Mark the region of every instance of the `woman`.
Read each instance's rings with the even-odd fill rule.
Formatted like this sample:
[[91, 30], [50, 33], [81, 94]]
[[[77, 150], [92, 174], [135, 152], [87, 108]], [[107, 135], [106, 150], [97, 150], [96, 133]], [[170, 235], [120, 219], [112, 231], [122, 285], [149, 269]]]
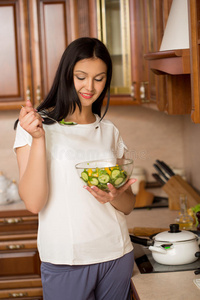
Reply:
[[[74, 165], [79, 162], [105, 158], [122, 157], [126, 148], [117, 128], [111, 122], [101, 118], [101, 108], [106, 92], [108, 92], [108, 99], [112, 72], [112, 65], [110, 56], [106, 47], [102, 42], [94, 38], [81, 38], [72, 42], [65, 51], [62, 57], [51, 89], [48, 95], [36, 111], [28, 100], [26, 106], [21, 109], [17, 129], [15, 144], [19, 169], [19, 193], [28, 210], [34, 213], [39, 213], [38, 248], [42, 263], [41, 268], [44, 300], [93, 300], [124, 300], [128, 299], [133, 266], [133, 250], [126, 223], [125, 215], [132, 211], [135, 200], [129, 186], [134, 183], [134, 179], [129, 180], [124, 186], [118, 189], [109, 184], [109, 193], [101, 190], [94, 186], [83, 186]], [[58, 122], [62, 120], [76, 124], [61, 126]], [[49, 118], [40, 115], [40, 110], [44, 110]]]

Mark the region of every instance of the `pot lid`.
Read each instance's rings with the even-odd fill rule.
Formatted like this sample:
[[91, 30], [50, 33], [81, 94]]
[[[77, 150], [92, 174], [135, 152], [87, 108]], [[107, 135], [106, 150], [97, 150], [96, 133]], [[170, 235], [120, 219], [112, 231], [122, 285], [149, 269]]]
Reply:
[[162, 232], [156, 235], [154, 238], [155, 241], [175, 242], [188, 241], [196, 239], [197, 237], [195, 234], [189, 231], [183, 230], [179, 230], [179, 224], [171, 224], [170, 226], [170, 230], [168, 231]]

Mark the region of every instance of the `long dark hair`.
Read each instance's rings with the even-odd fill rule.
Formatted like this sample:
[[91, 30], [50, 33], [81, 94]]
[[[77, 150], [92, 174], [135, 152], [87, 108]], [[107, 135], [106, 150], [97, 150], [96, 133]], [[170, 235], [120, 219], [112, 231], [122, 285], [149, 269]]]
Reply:
[[[48, 111], [48, 115], [54, 119], [59, 121], [75, 111], [76, 106], [78, 106], [81, 112], [82, 107], [74, 86], [73, 76], [73, 72], [75, 64], [79, 61], [85, 59], [94, 58], [99, 58], [106, 64], [107, 68], [107, 78], [106, 83], [104, 89], [98, 99], [93, 103], [92, 108], [92, 112], [100, 116], [101, 118], [101, 110], [106, 93], [108, 93], [108, 98], [107, 103], [103, 117], [101, 119], [104, 117], [108, 109], [109, 104], [110, 92], [110, 85], [112, 74], [112, 63], [110, 55], [105, 45], [99, 40], [95, 38], [84, 37], [75, 40], [67, 47], [62, 56], [56, 73], [54, 81], [50, 90], [47, 96], [43, 102], [38, 106], [37, 110], [39, 111], [44, 109]], [[44, 123], [49, 124], [54, 122], [46, 118], [45, 119]]]

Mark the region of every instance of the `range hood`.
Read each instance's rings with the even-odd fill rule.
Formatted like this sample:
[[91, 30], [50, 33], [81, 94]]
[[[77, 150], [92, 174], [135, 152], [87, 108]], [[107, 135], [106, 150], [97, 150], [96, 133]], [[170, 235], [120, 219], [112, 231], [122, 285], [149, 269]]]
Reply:
[[190, 60], [189, 37], [188, 14], [188, 0], [173, 0], [168, 18], [167, 23], [161, 45], [159, 51], [157, 52], [145, 54], [145, 59], [149, 60], [149, 64], [150, 68], [154, 73], [158, 74], [168, 74], [173, 75], [190, 74]]
[[187, 0], [173, 0], [168, 18], [162, 41], [160, 48], [160, 51], [169, 51], [177, 49], [189, 49], [189, 35], [188, 14], [188, 7]]

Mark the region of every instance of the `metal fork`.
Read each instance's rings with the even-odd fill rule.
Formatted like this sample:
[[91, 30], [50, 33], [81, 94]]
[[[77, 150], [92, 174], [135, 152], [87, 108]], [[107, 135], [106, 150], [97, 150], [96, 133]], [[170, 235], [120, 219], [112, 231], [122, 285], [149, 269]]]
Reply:
[[49, 116], [47, 114], [45, 110], [42, 110], [37, 112], [39, 113], [41, 117], [50, 119], [55, 122], [58, 123], [58, 124], [63, 126], [68, 125], [77, 125], [77, 123], [75, 122], [65, 122], [64, 120], [60, 122]]

